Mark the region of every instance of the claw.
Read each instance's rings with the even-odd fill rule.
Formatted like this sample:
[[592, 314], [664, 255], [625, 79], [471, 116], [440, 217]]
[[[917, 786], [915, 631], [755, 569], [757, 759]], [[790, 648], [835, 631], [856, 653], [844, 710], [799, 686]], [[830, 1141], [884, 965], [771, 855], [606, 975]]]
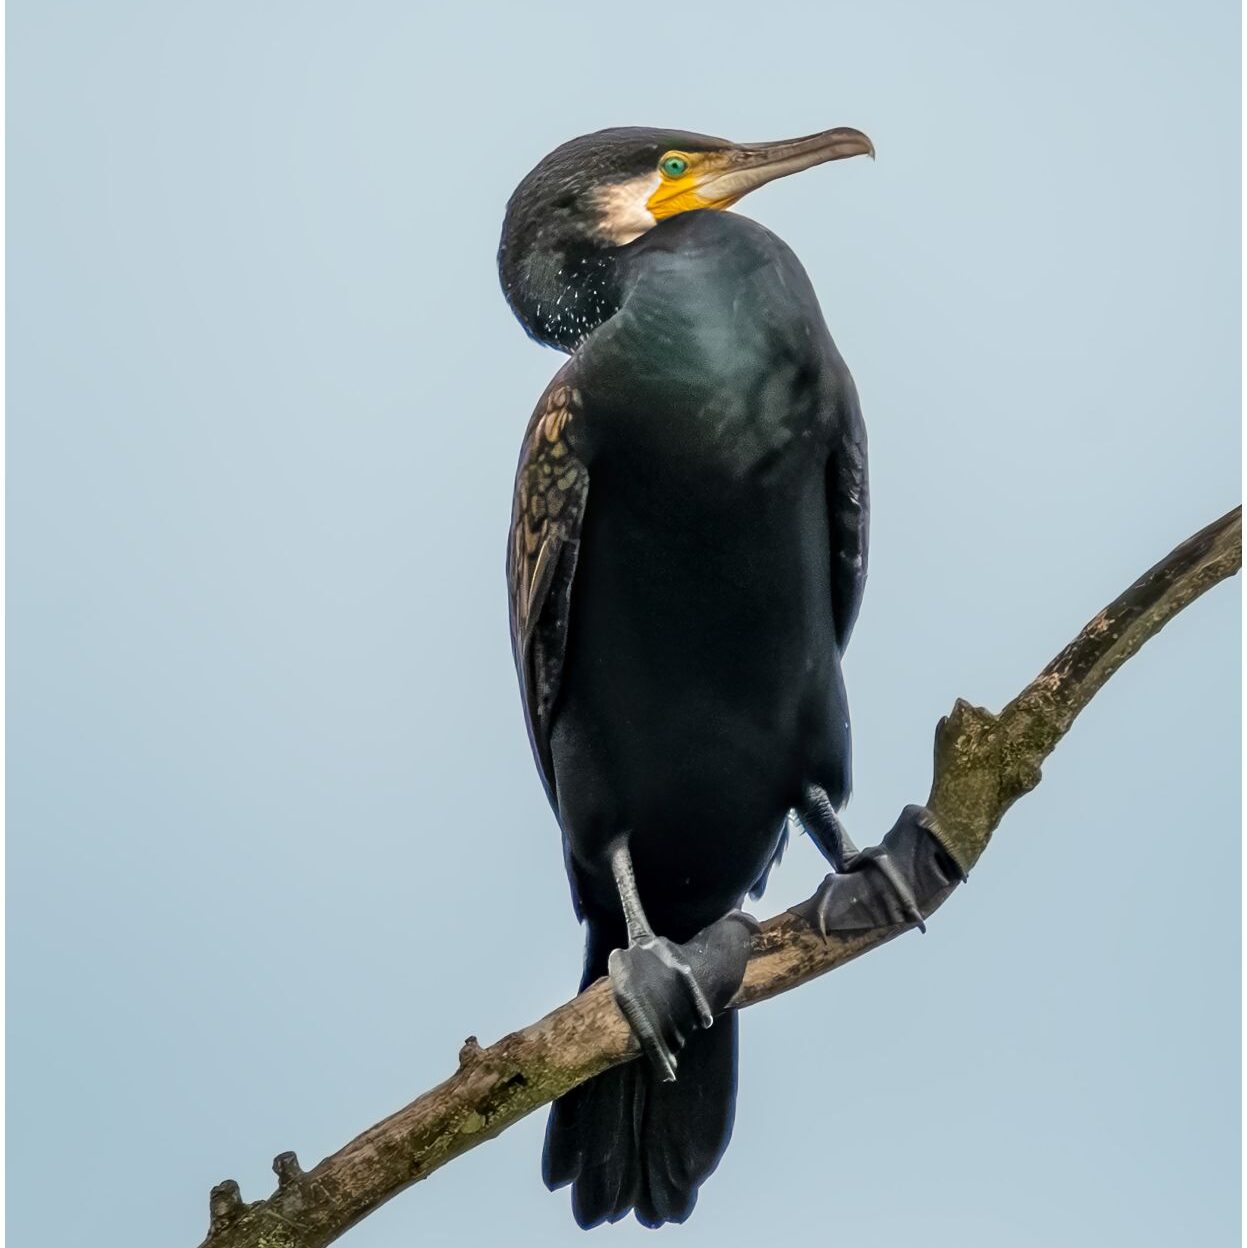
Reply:
[[865, 850], [856, 857], [850, 869], [856, 868], [859, 863], [870, 862], [881, 871], [898, 899], [902, 913], [925, 935], [926, 929], [925, 920], [908, 883], [902, 876], [885, 850], [879, 848]]
[[714, 1015], [689, 963], [675, 953], [676, 947], [658, 938], [653, 939], [641, 942], [641, 947], [653, 950], [662, 962], [677, 974], [685, 984], [699, 1017], [702, 1028], [707, 1029], [713, 1024]]
[[708, 1007], [687, 963], [678, 954], [678, 946], [657, 937], [637, 942], [625, 949], [612, 951], [608, 959], [608, 971], [616, 999], [646, 1055], [665, 1082], [675, 1081], [679, 1052], [695, 1023], [688, 1010], [690, 1002], [701, 1020]]
[[742, 912], [732, 912], [681, 946], [663, 937], [647, 936], [609, 955], [608, 970], [615, 997], [647, 1057], [664, 1081], [675, 1080], [679, 1053], [691, 1033], [711, 1027], [717, 1014], [729, 1004], [742, 981], [756, 922]]
[[663, 1036], [659, 1019], [655, 1017], [644, 994], [636, 983], [632, 965], [627, 956], [629, 950], [615, 950], [608, 957], [608, 971], [615, 997], [644, 1053], [655, 1067], [664, 1082], [672, 1082], [676, 1079], [677, 1052]]
[[907, 806], [881, 844], [852, 855], [845, 863], [843, 873], [826, 876], [813, 901], [798, 909], [824, 938], [878, 927], [916, 926], [925, 932], [925, 916], [965, 875], [944, 847], [933, 815], [923, 807]]

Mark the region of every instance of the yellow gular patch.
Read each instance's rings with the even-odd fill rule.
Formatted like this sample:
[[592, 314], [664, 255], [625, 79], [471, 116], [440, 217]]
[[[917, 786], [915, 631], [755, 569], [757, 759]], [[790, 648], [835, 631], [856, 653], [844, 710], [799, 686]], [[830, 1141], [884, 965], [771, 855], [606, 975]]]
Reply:
[[727, 209], [740, 197], [716, 198], [708, 196], [700, 189], [722, 164], [713, 153], [696, 154], [668, 153], [682, 158], [688, 162], [687, 170], [677, 178], [660, 171], [660, 182], [645, 206], [656, 220], [661, 220], [683, 212], [701, 209]]

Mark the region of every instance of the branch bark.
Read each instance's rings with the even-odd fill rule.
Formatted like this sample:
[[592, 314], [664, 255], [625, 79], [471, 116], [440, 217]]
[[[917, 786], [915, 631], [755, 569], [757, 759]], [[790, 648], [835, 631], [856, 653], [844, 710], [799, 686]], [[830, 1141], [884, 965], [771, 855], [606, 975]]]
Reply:
[[[305, 1174], [291, 1152], [274, 1159], [278, 1188], [269, 1198], [247, 1205], [231, 1179], [212, 1189], [209, 1231], [200, 1248], [323, 1248], [397, 1193], [599, 1072], [636, 1057], [639, 1051], [604, 979], [537, 1022], [483, 1049], [472, 1036], [463, 1046], [455, 1075], [367, 1130]], [[975, 865], [1009, 806], [1039, 782], [1041, 765], [1089, 701], [1116, 670], [1179, 611], [1241, 567], [1241, 506], [1184, 542], [1109, 605], [998, 715], [960, 700], [936, 729], [934, 775], [928, 806], [937, 819], [940, 841], [966, 873]], [[908, 924], [824, 939], [793, 909], [763, 923], [735, 1006], [747, 1007], [823, 974], [908, 930]], [[951, 888], [925, 905], [928, 914], [945, 900]]]

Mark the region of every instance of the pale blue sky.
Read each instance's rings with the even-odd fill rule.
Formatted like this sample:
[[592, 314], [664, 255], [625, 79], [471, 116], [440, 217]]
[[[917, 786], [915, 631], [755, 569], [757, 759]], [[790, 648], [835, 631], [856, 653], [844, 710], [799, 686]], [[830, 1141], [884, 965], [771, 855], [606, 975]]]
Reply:
[[[9, 7], [9, 1227], [13, 1244], [195, 1245], [205, 1229], [209, 1185], [232, 1175], [251, 1199], [271, 1191], [270, 1157], [292, 1147], [307, 1166], [450, 1071], [466, 1034], [492, 1040], [566, 998], [581, 957], [553, 823], [529, 758], [509, 654], [501, 561], [522, 425], [559, 358], [526, 340], [500, 298], [492, 265], [504, 201], [521, 175], [558, 141], [608, 124], [672, 125], [753, 141], [854, 124], [873, 136], [880, 158], [820, 169], [759, 192], [742, 207], [788, 240], [806, 265], [859, 388], [870, 432], [874, 497], [872, 575], [846, 670], [858, 744], [852, 834], [870, 842], [928, 788], [932, 726], [957, 695], [997, 707], [1141, 570], [1239, 500], [1239, 18], [1235, 3], [683, 3], [474, 5], [13, 0]], [[1014, 1248], [1237, 1244], [1239, 1064], [1238, 584], [1217, 588], [1132, 662], [1086, 712], [960, 895], [917, 935], [745, 1016], [736, 1139], [691, 1223], [662, 1235], [687, 1247], [788, 1242]], [[397, 1199], [342, 1241], [357, 1248], [582, 1244], [563, 1195], [540, 1186], [540, 1114]], [[822, 868], [802, 842], [777, 873], [761, 914], [809, 894]], [[626, 1223], [595, 1239], [630, 1244], [645, 1233]]]

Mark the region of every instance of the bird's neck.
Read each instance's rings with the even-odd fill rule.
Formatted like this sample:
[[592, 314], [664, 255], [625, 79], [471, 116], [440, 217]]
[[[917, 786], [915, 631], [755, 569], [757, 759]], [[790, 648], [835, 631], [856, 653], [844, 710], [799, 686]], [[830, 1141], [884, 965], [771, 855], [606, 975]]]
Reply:
[[622, 295], [618, 249], [540, 239], [520, 256], [501, 255], [500, 272], [507, 301], [527, 332], [538, 341], [569, 353], [575, 350], [584, 339], [619, 309]]

